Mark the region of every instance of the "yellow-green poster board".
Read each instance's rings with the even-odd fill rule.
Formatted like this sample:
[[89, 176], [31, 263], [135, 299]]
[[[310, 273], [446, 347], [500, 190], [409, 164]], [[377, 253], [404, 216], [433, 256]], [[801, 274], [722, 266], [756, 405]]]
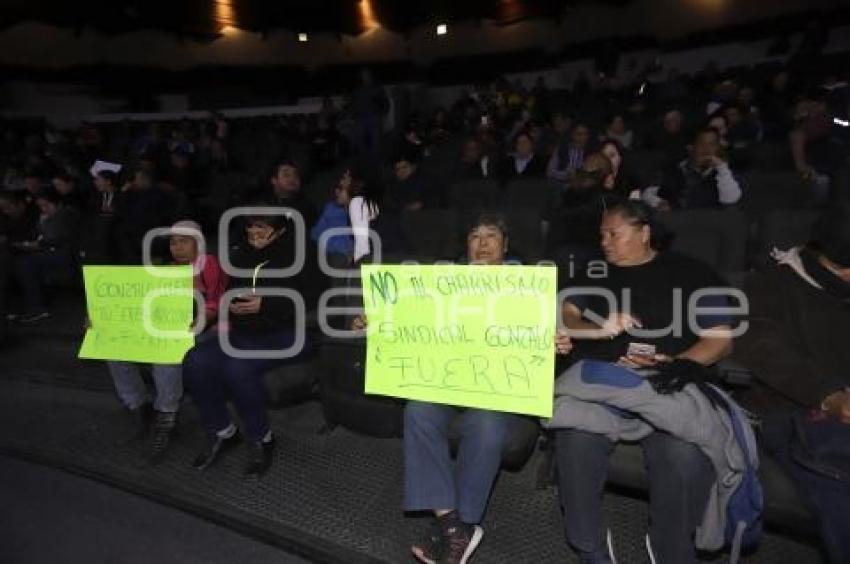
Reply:
[[87, 311], [90, 325], [79, 353], [80, 358], [168, 364], [181, 363], [186, 352], [195, 344], [190, 328], [193, 320], [193, 283], [191, 266], [142, 267], [138, 266], [87, 266], [83, 268], [87, 305]]
[[552, 267], [455, 265], [366, 265], [361, 268], [363, 296], [367, 323], [366, 392], [415, 400], [550, 417], [552, 412], [554, 371], [554, 336], [556, 325], [556, 269]]

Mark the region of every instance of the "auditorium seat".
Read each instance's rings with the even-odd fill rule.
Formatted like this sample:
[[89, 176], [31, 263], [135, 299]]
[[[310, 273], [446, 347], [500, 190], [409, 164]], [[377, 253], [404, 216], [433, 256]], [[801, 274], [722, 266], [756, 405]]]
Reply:
[[484, 208], [490, 208], [499, 204], [501, 196], [498, 183], [493, 180], [486, 179], [484, 180], [471, 180], [456, 182], [451, 185], [449, 191], [449, 202], [451, 207], [460, 210], [478, 210]]
[[664, 171], [666, 156], [663, 151], [649, 150], [636, 150], [625, 155], [626, 165], [631, 172], [636, 175], [640, 187], [660, 185]]
[[509, 236], [509, 255], [518, 257], [528, 264], [534, 263], [543, 257], [544, 241], [540, 214], [534, 210], [511, 208], [501, 209], [507, 220]]
[[333, 196], [333, 189], [337, 184], [342, 175], [343, 170], [336, 168], [316, 172], [308, 182], [302, 184], [302, 189], [310, 202], [316, 207], [317, 211], [321, 212], [326, 203], [330, 201]]
[[451, 209], [422, 209], [422, 210], [402, 212], [401, 225], [408, 245], [414, 256], [427, 256], [442, 259], [455, 259], [461, 251], [457, 235], [458, 225], [458, 215], [456, 211]]
[[812, 185], [792, 172], [753, 172], [741, 179], [743, 195], [742, 202], [747, 209], [756, 214], [773, 209], [811, 208], [815, 205], [814, 191]]
[[[339, 339], [327, 338], [322, 345], [320, 355], [321, 362], [319, 379], [322, 404], [326, 421], [330, 427], [338, 425], [359, 433], [380, 438], [403, 437], [404, 400], [375, 395], [368, 395], [364, 392], [365, 380], [366, 345], [363, 339]], [[539, 436], [539, 426], [537, 420], [526, 416], [517, 427], [502, 454], [502, 467], [509, 471], [520, 471], [533, 453]], [[453, 454], [457, 452], [458, 428], [456, 423], [450, 428], [450, 443]]]
[[366, 345], [363, 339], [343, 339], [325, 338], [320, 349], [319, 387], [325, 420], [330, 427], [339, 425], [356, 432], [375, 437], [401, 437], [403, 433], [403, 401], [392, 398], [368, 395], [364, 393], [365, 379]]
[[559, 201], [563, 184], [548, 179], [530, 178], [509, 181], [505, 187], [503, 202], [505, 206], [510, 206], [514, 208], [520, 208], [533, 210], [540, 214], [553, 207]]
[[786, 143], [764, 143], [756, 145], [754, 152], [754, 166], [758, 171], [762, 171], [768, 173], [775, 173], [781, 171], [787, 171], [791, 170], [793, 161], [792, 160], [789, 145]]
[[745, 214], [735, 209], [712, 210], [682, 210], [659, 214], [658, 219], [671, 230], [675, 236], [672, 245], [672, 249], [705, 261], [721, 273], [732, 273], [746, 270], [747, 264], [746, 257], [749, 226]]

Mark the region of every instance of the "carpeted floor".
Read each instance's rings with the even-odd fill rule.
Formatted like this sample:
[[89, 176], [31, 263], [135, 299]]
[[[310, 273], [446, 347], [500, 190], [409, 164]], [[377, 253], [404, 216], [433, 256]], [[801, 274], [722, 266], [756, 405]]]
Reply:
[[[273, 427], [279, 439], [275, 465], [268, 476], [252, 484], [240, 478], [242, 452], [238, 450], [219, 465], [205, 472], [196, 472], [188, 465], [203, 439], [190, 401], [181, 412], [180, 435], [169, 457], [155, 469], [143, 462], [141, 446], [117, 447], [113, 443], [122, 430], [122, 413], [110, 393], [0, 378], [0, 452], [63, 468], [198, 514], [227, 527], [258, 537], [317, 562], [409, 562], [408, 544], [417, 537], [425, 523], [422, 518], [405, 517], [400, 510], [402, 473], [401, 442], [390, 439], [380, 440], [359, 436], [340, 428], [329, 434], [317, 433], [323, 422], [318, 404], [308, 403], [273, 412]], [[486, 534], [474, 561], [480, 564], [574, 562], [564, 543], [555, 489], [538, 490], [533, 486], [536, 462], [533, 458], [520, 474], [504, 473], [497, 484], [484, 525]], [[647, 513], [645, 502], [612, 493], [606, 499], [620, 561], [626, 564], [647, 562], [642, 543]], [[752, 563], [815, 563], [820, 561], [814, 547], [770, 534], [758, 552], [747, 560]]]

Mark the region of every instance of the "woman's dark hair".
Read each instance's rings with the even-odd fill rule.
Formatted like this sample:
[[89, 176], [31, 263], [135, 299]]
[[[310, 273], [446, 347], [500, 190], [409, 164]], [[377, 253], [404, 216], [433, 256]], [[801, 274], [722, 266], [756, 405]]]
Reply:
[[364, 160], [354, 162], [349, 166], [348, 170], [351, 176], [351, 197], [362, 196], [369, 208], [379, 209], [382, 201], [383, 191], [379, 175], [374, 165]]
[[292, 168], [296, 170], [300, 175], [302, 172], [301, 167], [299, 163], [293, 159], [288, 158], [284, 158], [276, 161], [271, 171], [271, 177], [276, 177], [282, 167], [287, 166]]
[[606, 214], [620, 214], [630, 225], [637, 226], [649, 226], [650, 232], [650, 246], [657, 251], [663, 251], [668, 249], [673, 239], [673, 235], [667, 227], [658, 221], [654, 210], [648, 205], [642, 201], [638, 200], [619, 200], [608, 206], [605, 211]]
[[111, 170], [101, 170], [97, 172], [97, 176], [109, 182], [114, 186], [116, 186], [118, 182], [118, 174]]
[[817, 253], [821, 254], [834, 263], [843, 268], [850, 268], [850, 203], [837, 203], [823, 213], [813, 227], [812, 240], [808, 246]]
[[[286, 216], [279, 214], [250, 214], [244, 216], [243, 221], [244, 228], [260, 223], [265, 224], [271, 227], [276, 231], [285, 227], [291, 220]], [[281, 206], [278, 203], [263, 199], [255, 200], [249, 203], [249, 207], [258, 207], [277, 208]]]
[[508, 238], [509, 233], [508, 222], [504, 214], [495, 211], [485, 210], [476, 214], [469, 223], [466, 232], [468, 234], [479, 227], [485, 226], [489, 227], [493, 227], [499, 230], [502, 234], [504, 238]]

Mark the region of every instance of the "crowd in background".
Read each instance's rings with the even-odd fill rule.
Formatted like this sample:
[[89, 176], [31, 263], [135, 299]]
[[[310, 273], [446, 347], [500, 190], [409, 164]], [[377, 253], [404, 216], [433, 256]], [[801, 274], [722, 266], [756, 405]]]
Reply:
[[[648, 80], [654, 68], [628, 84], [607, 75], [579, 76], [570, 89], [551, 89], [542, 77], [529, 85], [502, 79], [470, 89], [449, 106], [422, 115], [404, 109], [402, 90], [380, 88], [367, 73], [342, 108], [327, 99], [319, 114], [230, 120], [217, 113], [202, 121], [94, 124], [63, 131], [42, 123], [2, 122], [0, 225], [3, 296], [20, 295], [19, 306], [5, 316], [12, 322], [32, 323], [50, 318], [49, 285], [62, 277], [74, 279], [84, 264], [141, 264], [143, 239], [150, 229], [175, 225], [187, 228], [255, 274], [253, 280], [227, 280], [215, 273], [195, 284], [216, 297], [226, 287], [262, 287], [256, 274], [268, 265], [286, 266], [294, 255], [289, 219], [253, 213], [232, 229], [228, 249], [214, 239], [221, 214], [238, 205], [284, 206], [298, 210], [314, 243], [333, 227], [352, 227], [352, 235], [332, 235], [323, 250], [332, 266], [349, 267], [375, 258], [370, 228], [380, 233], [385, 251], [409, 253], [403, 221], [412, 213], [455, 206], [460, 188], [483, 184], [505, 193], [523, 181], [536, 181], [552, 191], [533, 228], [546, 233], [546, 256], [566, 249], [581, 262], [601, 257], [652, 288], [671, 271], [679, 278], [703, 272], [694, 263], [659, 260], [651, 213], [695, 209], [727, 210], [747, 204], [749, 173], [785, 171], [805, 187], [814, 209], [840, 209], [850, 194], [848, 171], [850, 89], [840, 68], [803, 72], [804, 66], [722, 70], [711, 64], [694, 77], [670, 70], [663, 79]], [[227, 357], [217, 339], [199, 340], [183, 362], [182, 371], [201, 413], [209, 443], [193, 464], [206, 469], [238, 440], [222, 390], [230, 390], [252, 447], [246, 474], [258, 478], [270, 467], [274, 438], [267, 419], [261, 375], [274, 364]], [[425, 472], [408, 484], [409, 508], [434, 510], [443, 534], [413, 546], [421, 561], [465, 562], [481, 538], [480, 521], [498, 465], [499, 447], [480, 442], [476, 456], [487, 457], [492, 474], [484, 487], [456, 484], [477, 492], [473, 510], [458, 506], [443, 513], [415, 485], [437, 474]], [[821, 244], [785, 259], [815, 278], [816, 300], [837, 298], [846, 304], [850, 271], [846, 215], [839, 214], [821, 229]], [[294, 313], [284, 299], [249, 295], [230, 305], [232, 335], [245, 349], [285, 348], [292, 342]], [[510, 250], [508, 228], [496, 214], [465, 231], [468, 261], [480, 254], [488, 264], [501, 264]], [[567, 538], [587, 562], [608, 562], [603, 521], [589, 534], [581, 534], [582, 523], [567, 521]], [[701, 334], [675, 345], [693, 357], [664, 360], [711, 366], [729, 354], [732, 338], [708, 353]], [[175, 400], [156, 404], [154, 457], [162, 455], [175, 424]], [[850, 393], [835, 390], [841, 378], [831, 378], [808, 403], [820, 401], [824, 413], [850, 413]], [[142, 410], [143, 400], [129, 389], [139, 378], [118, 363], [109, 367], [127, 409]], [[193, 263], [199, 251], [184, 252], [174, 237], [152, 250], [158, 261]], [[305, 294], [316, 294], [322, 283], [312, 265], [290, 281]], [[430, 404], [410, 404], [407, 422], [447, 419]], [[692, 553], [689, 530], [679, 531], [678, 546], [658, 548], [671, 554]], [[430, 435], [405, 451], [411, 456], [444, 439]], [[611, 449], [607, 443], [594, 445], [602, 468]], [[589, 450], [574, 436], [558, 448]], [[601, 513], [594, 500], [586, 500], [589, 513]], [[717, 278], [708, 270], [694, 285]], [[583, 476], [574, 498], [594, 476]], [[707, 327], [731, 325], [712, 317]], [[653, 315], [654, 301], [646, 303], [647, 316]], [[639, 267], [653, 262], [651, 276]], [[144, 426], [151, 414], [137, 413]], [[632, 238], [617, 241], [614, 230]], [[701, 458], [705, 477], [713, 472]], [[846, 315], [830, 323], [847, 323]], [[473, 201], [486, 208], [492, 201]], [[560, 352], [571, 353], [568, 341]]]

